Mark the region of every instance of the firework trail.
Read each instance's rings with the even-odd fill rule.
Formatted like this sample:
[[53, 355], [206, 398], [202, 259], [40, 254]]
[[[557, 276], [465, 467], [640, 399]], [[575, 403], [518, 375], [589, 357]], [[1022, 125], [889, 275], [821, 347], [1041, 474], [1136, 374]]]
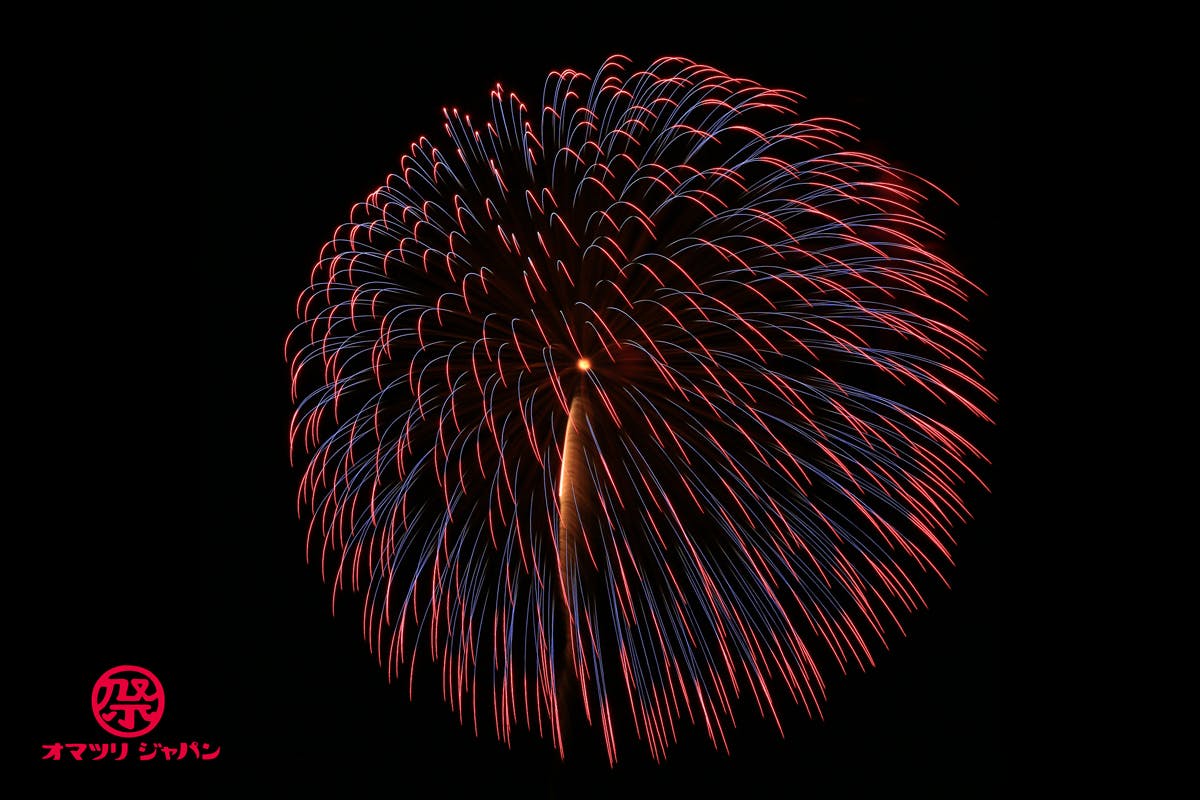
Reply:
[[601, 730], [612, 762], [626, 725], [661, 761], [682, 724], [699, 725], [722, 748], [736, 708], [747, 703], [778, 724], [780, 699], [819, 714], [826, 666], [863, 668], [922, 601], [919, 586], [951, 565], [952, 529], [970, 517], [961, 493], [983, 456], [955, 427], [994, 400], [977, 371], [981, 348], [959, 329], [972, 285], [929, 246], [942, 235], [917, 212], [933, 186], [855, 148], [851, 125], [797, 114], [801, 97], [680, 58], [662, 58], [643, 70], [614, 55], [592, 77], [572, 69], [551, 74], [536, 106], [496, 85], [489, 120], [446, 109], [442, 136], [414, 142], [395, 174], [354, 208], [320, 253], [285, 348], [293, 379], [292, 457], [304, 461], [298, 503], [309, 522], [309, 547], [334, 591], [362, 594], [364, 634], [390, 675], [412, 683], [418, 662], [438, 661], [444, 696], [465, 722], [489, 715], [504, 742], [519, 724], [548, 737], [562, 754], [568, 702]]

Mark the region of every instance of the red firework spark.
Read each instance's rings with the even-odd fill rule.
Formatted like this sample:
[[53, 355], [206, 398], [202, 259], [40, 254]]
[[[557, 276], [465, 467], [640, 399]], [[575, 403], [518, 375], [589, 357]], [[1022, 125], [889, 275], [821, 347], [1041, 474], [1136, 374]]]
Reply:
[[855, 148], [851, 125], [797, 114], [801, 97], [680, 58], [662, 58], [643, 70], [614, 55], [592, 77], [570, 69], [551, 74], [536, 106], [496, 86], [487, 121], [448, 108], [441, 139], [419, 138], [384, 185], [357, 206], [320, 253], [286, 346], [293, 376], [293, 452], [307, 456], [298, 499], [328, 581], [364, 594], [363, 632], [392, 675], [417, 668], [422, 644], [441, 667], [444, 696], [466, 718], [489, 708], [499, 737], [508, 742], [515, 722], [540, 731], [564, 751], [563, 703], [579, 703], [616, 761], [621, 713], [657, 760], [664, 758], [681, 719], [702, 726], [719, 747], [742, 697], [777, 722], [779, 693], [817, 714], [824, 694], [822, 663], [865, 666], [902, 618], [922, 605], [920, 574], [949, 566], [953, 529], [969, 516], [960, 491], [983, 456], [953, 425], [952, 414], [987, 419], [980, 405], [993, 400], [977, 369], [981, 348], [959, 328], [972, 285], [931, 246], [942, 234], [918, 213], [933, 185]]

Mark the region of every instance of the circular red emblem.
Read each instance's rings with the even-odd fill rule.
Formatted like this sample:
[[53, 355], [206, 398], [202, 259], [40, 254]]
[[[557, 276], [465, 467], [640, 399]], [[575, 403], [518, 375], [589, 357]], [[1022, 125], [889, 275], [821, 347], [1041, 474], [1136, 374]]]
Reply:
[[132, 737], [146, 734], [156, 726], [162, 717], [164, 706], [164, 693], [161, 683], [153, 673], [139, 666], [125, 665], [110, 668], [98, 679], [92, 690], [92, 708], [97, 722], [105, 730], [120, 737]]

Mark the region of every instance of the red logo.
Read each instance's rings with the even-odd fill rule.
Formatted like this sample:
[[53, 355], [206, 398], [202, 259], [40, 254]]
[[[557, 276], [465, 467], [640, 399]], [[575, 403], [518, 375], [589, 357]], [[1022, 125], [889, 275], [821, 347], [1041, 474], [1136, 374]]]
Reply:
[[92, 690], [92, 706], [94, 715], [99, 725], [108, 732], [121, 737], [133, 737], [146, 734], [156, 726], [162, 717], [164, 706], [164, 693], [161, 683], [153, 673], [139, 666], [124, 665], [109, 669], [98, 679]]

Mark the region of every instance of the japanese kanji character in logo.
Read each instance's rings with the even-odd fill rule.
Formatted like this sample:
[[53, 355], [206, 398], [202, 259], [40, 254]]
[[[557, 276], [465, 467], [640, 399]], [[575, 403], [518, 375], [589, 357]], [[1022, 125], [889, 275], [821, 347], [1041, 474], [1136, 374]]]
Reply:
[[92, 690], [92, 707], [97, 722], [105, 730], [120, 737], [132, 737], [146, 734], [158, 724], [164, 711], [164, 693], [161, 683], [153, 673], [139, 666], [123, 665], [108, 669], [97, 681]]

